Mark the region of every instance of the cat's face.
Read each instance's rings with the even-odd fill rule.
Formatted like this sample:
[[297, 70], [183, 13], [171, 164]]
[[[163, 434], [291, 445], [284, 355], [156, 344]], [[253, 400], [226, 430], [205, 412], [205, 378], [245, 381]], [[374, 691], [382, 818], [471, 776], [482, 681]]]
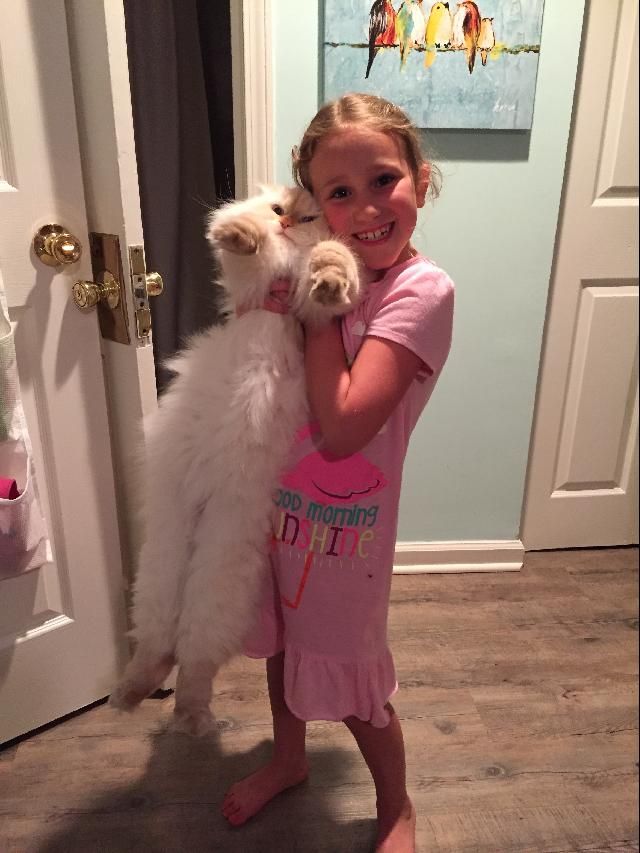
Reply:
[[305, 262], [316, 245], [329, 237], [329, 229], [318, 205], [307, 191], [298, 188], [266, 187], [257, 195], [243, 201], [233, 202], [214, 211], [208, 222], [207, 236], [221, 264], [223, 274], [220, 281], [236, 306], [260, 305], [273, 281], [283, 277], [295, 282], [303, 271]]
[[320, 240], [328, 238], [329, 232], [320, 208], [310, 193], [301, 188], [283, 187], [262, 187], [260, 195], [249, 201], [253, 202], [251, 212], [263, 219], [265, 225], [272, 235], [280, 237], [301, 248], [311, 246]]

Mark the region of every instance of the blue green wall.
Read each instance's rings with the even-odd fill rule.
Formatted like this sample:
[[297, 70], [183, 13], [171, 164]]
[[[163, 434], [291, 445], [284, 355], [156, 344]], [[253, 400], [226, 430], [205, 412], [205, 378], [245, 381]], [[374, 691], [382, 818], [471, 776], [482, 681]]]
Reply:
[[[424, 139], [445, 178], [440, 198], [422, 212], [414, 243], [449, 272], [457, 286], [453, 349], [439, 384], [413, 436], [406, 464], [398, 539], [418, 541], [518, 539], [545, 313], [566, 155], [585, 0], [546, 0], [532, 132], [431, 131]], [[273, 52], [274, 73], [276, 180], [290, 181], [289, 153], [319, 106], [319, 0], [278, 0], [272, 5], [274, 17]]]

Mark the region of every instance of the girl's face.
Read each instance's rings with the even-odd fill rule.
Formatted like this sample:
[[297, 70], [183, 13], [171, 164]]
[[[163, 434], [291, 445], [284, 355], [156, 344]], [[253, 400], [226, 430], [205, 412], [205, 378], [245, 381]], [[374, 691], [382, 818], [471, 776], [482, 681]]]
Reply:
[[331, 133], [319, 142], [309, 166], [312, 188], [332, 232], [343, 237], [369, 270], [382, 271], [413, 256], [410, 241], [417, 219], [417, 209], [423, 206], [429, 179], [429, 167], [424, 163], [415, 179], [407, 161], [401, 141], [393, 134], [349, 126]]

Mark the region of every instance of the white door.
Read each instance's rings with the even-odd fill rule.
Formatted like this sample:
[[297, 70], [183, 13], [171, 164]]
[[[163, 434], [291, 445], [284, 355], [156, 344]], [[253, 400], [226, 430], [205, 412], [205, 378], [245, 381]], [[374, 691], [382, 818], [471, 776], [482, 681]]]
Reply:
[[[41, 568], [0, 581], [0, 742], [9, 739], [108, 695], [126, 655], [123, 565], [129, 570], [133, 543], [119, 533], [118, 512], [130, 494], [135, 435], [140, 417], [156, 404], [151, 346], [136, 340], [134, 306], [129, 293], [130, 345], [101, 341], [96, 314], [79, 312], [71, 300], [71, 284], [78, 279], [92, 280], [88, 231], [102, 231], [119, 236], [126, 275], [128, 271], [127, 245], [142, 242], [122, 8], [109, 0], [39, 0], [0, 0], [0, 270], [14, 327], [23, 401], [34, 451], [35, 466], [51, 544], [51, 558]], [[68, 267], [46, 267], [36, 257], [30, 245], [37, 228], [53, 221], [66, 227], [85, 247], [80, 261]], [[127, 534], [126, 510], [120, 513]]]
[[535, 549], [632, 544], [638, 540], [638, 0], [591, 0], [587, 5], [587, 17], [562, 212], [559, 227], [541, 371], [521, 537], [526, 549]]

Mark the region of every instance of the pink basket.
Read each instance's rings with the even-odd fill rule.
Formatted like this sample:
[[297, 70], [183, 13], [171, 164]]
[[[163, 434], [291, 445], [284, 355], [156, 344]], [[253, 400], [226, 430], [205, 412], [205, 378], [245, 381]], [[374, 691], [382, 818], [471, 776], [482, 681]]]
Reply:
[[16, 500], [20, 494], [18, 489], [16, 480], [2, 477], [0, 475], [0, 499]]

